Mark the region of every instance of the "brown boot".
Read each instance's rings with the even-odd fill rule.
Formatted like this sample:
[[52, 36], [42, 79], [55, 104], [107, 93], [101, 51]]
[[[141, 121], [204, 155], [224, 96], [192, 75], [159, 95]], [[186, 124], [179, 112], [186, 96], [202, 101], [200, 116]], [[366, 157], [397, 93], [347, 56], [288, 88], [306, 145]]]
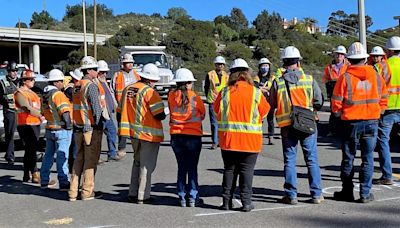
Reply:
[[33, 172], [32, 175], [32, 183], [40, 183], [40, 173], [36, 171], [37, 172]]

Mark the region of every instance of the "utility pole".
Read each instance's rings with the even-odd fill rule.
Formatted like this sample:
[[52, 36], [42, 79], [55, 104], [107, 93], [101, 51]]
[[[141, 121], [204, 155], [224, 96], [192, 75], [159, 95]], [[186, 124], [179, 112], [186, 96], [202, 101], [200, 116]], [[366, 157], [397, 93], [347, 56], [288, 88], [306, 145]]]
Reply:
[[400, 32], [400, 16], [394, 16], [393, 19], [398, 20], [399, 25], [398, 26], [399, 34]]
[[85, 14], [86, 9], [85, 4], [85, 0], [82, 0], [82, 4], [83, 16], [83, 22], [84, 38], [84, 55], [87, 56], [87, 49], [86, 34], [86, 12]]
[[21, 36], [21, 26], [20, 19], [18, 19], [18, 30], [19, 38], [18, 43], [19, 59], [19, 63], [22, 63], [22, 51]]
[[365, 7], [364, 0], [358, 0], [358, 6], [359, 24], [359, 39], [360, 41], [363, 45], [366, 50], [367, 50], [366, 34], [366, 30], [365, 13]]
[[94, 49], [94, 58], [97, 59], [97, 44], [96, 40], [97, 26], [97, 9], [96, 0], [94, 0], [94, 26], [93, 33]]

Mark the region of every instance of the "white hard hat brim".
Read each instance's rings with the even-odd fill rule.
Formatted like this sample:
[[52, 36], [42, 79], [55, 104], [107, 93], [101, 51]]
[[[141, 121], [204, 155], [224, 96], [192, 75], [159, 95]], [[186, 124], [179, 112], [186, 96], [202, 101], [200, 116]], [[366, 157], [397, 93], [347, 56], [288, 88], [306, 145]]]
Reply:
[[159, 81], [161, 79], [160, 76], [156, 76], [148, 74], [141, 72], [137, 72], [141, 78], [149, 79], [150, 80]]
[[334, 51], [334, 53], [337, 53], [346, 55], [347, 53], [343, 51]]
[[99, 73], [100, 71], [105, 72], [105, 71], [109, 71], [111, 70], [107, 67], [105, 68], [98, 68]]
[[54, 78], [50, 79], [50, 78], [45, 81], [49, 82], [58, 81], [63, 81], [64, 79], [64, 77], [57, 77], [59, 78]]
[[346, 57], [349, 59], [361, 59], [368, 58], [369, 56], [369, 54], [357, 54], [353, 55], [347, 55]]
[[196, 79], [191, 79], [187, 80], [179, 79], [175, 79], [171, 81], [176, 82], [194, 82], [198, 80]]
[[134, 63], [134, 61], [132, 60], [122, 60], [122, 63]]
[[71, 77], [72, 77], [77, 80], [81, 80], [83, 78], [73, 73], [73, 71], [70, 71], [69, 73]]

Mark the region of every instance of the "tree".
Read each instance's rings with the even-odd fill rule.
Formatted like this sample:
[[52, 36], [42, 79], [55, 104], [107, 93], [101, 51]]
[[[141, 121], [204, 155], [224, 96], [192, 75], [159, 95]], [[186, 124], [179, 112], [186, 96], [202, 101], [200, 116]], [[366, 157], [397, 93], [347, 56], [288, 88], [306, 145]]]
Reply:
[[[83, 31], [83, 14], [82, 7], [81, 3], [76, 5], [67, 5], [66, 9], [66, 13], [64, 17], [63, 16], [63, 21], [68, 21], [71, 29], [72, 29], [79, 32]], [[114, 17], [113, 16], [113, 10], [107, 7], [106, 5], [102, 4], [98, 4], [96, 5], [97, 13], [97, 18], [98, 22], [109, 20]], [[93, 31], [94, 19], [94, 9], [93, 5], [87, 5], [86, 8], [86, 27], [88, 32], [92, 32]]]
[[46, 11], [44, 10], [39, 13], [35, 12], [33, 14], [29, 26], [30, 24], [30, 28], [37, 29], [43, 29], [47, 30], [49, 29], [56, 24], [57, 21]]
[[[21, 22], [20, 25], [21, 28], [28, 28], [27, 24], [23, 22]], [[17, 29], [19, 27], [19, 23], [17, 22], [15, 26]]]
[[279, 39], [283, 36], [284, 32], [284, 30], [282, 24], [283, 21], [279, 13], [272, 12], [274, 13], [270, 16], [267, 11], [263, 10], [256, 18], [253, 22], [253, 24], [256, 28], [258, 35], [261, 39], [270, 39], [275, 40]]
[[[358, 14], [353, 14], [347, 15], [344, 11], [340, 10], [337, 11], [330, 14], [332, 15], [329, 18], [328, 26], [327, 30], [327, 34], [334, 35], [339, 35], [343, 36], [352, 35], [356, 35], [359, 31], [359, 27]], [[370, 27], [373, 23], [371, 17], [367, 15], [366, 18], [366, 28]]]
[[239, 36], [238, 32], [237, 32], [229, 27], [224, 23], [223, 23], [215, 25], [215, 30], [216, 32], [219, 36], [220, 40], [230, 42], [228, 41], [236, 40], [240, 37]]
[[278, 45], [274, 41], [270, 40], [258, 40], [254, 42], [255, 48], [254, 57], [257, 59], [264, 58], [262, 57], [267, 57], [271, 62], [276, 64], [279, 62], [280, 58], [280, 49]]
[[109, 40], [112, 45], [116, 47], [119, 47], [127, 45], [154, 45], [154, 38], [153, 36], [148, 29], [139, 25], [129, 25], [122, 28]]
[[228, 44], [223, 53], [228, 59], [231, 59], [242, 58], [246, 60], [247, 60], [251, 59], [252, 55], [252, 52], [247, 46], [240, 42], [233, 42]]
[[248, 26], [248, 21], [244, 14], [243, 13], [241, 9], [237, 8], [233, 8], [231, 11], [231, 14], [230, 19], [232, 24], [234, 28], [232, 29], [239, 31], [240, 31], [247, 28]]
[[172, 7], [174, 8], [170, 8], [167, 13], [167, 18], [172, 20], [175, 21], [179, 18], [184, 17], [189, 17], [186, 10], [184, 8], [180, 7]]

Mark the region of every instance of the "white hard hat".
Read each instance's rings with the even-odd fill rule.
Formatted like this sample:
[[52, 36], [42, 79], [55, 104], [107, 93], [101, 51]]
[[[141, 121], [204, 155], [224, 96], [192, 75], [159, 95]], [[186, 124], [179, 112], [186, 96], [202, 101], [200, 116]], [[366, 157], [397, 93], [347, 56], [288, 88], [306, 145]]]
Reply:
[[376, 47], [373, 47], [370, 53], [370, 55], [385, 55], [385, 53], [382, 47], [378, 46], [374, 46]]
[[197, 81], [194, 77], [192, 72], [188, 69], [184, 68], [181, 68], [176, 71], [175, 77], [173, 81], [178, 82], [192, 82]]
[[54, 69], [50, 71], [48, 75], [48, 80], [46, 81], [62, 81], [64, 80], [64, 76], [63, 72], [58, 69]]
[[122, 63], [134, 63], [134, 60], [132, 55], [128, 53], [127, 53], [123, 55], [122, 59]]
[[389, 38], [386, 44], [386, 48], [389, 50], [400, 50], [400, 37], [396, 36], [392, 36], [394, 37]]
[[81, 68], [77, 68], [73, 71], [70, 71], [69, 73], [73, 78], [77, 80], [81, 80], [83, 76], [83, 74], [80, 69]]
[[154, 64], [153, 63], [149, 63], [145, 65], [144, 65], [141, 72], [139, 72], [137, 73], [141, 76], [139, 77], [145, 78], [151, 80], [157, 81], [160, 80], [159, 71], [158, 67]]
[[346, 55], [347, 53], [347, 51], [345, 47], [341, 45], [339, 45], [339, 47], [338, 45], [334, 51], [334, 53], [338, 53]]
[[281, 59], [285, 59], [294, 58], [302, 59], [302, 58], [299, 51], [296, 47], [292, 46], [287, 46], [289, 47], [286, 47], [283, 51], [281, 55]]
[[225, 58], [221, 56], [217, 56], [214, 60], [214, 64], [218, 63], [222, 64], [226, 64]]
[[234, 60], [233, 61], [231, 64], [230, 69], [239, 68], [245, 68], [249, 69], [248, 63], [243, 59], [242, 58], [238, 58]]
[[89, 69], [98, 68], [98, 64], [96, 60], [96, 59], [91, 56], [85, 56], [81, 61], [81, 67], [79, 68], [84, 69]]
[[351, 44], [348, 50], [347, 56], [345, 56], [349, 59], [362, 59], [370, 57], [363, 45], [359, 42], [355, 42]]
[[99, 60], [98, 63], [98, 69], [99, 73], [101, 71], [106, 72], [104, 71], [108, 71], [110, 70], [106, 61], [102, 60]]
[[261, 58], [259, 61], [258, 65], [265, 64], [271, 64], [271, 63], [268, 58]]

